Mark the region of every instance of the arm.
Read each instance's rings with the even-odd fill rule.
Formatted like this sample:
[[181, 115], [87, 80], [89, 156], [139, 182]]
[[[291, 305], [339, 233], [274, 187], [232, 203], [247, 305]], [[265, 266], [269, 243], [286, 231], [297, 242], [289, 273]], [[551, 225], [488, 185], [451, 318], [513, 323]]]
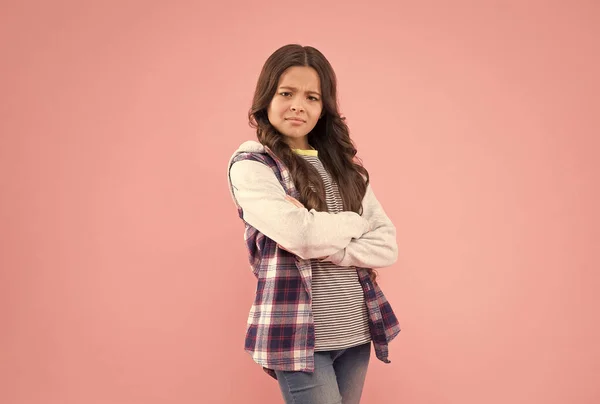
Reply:
[[329, 256], [324, 259], [340, 266], [353, 266], [371, 268], [377, 268], [390, 266], [397, 261], [398, 251], [396, 236], [396, 228], [386, 214], [381, 205], [375, 196], [369, 183], [363, 202], [363, 217], [370, 222], [372, 230], [366, 233], [361, 237], [355, 240], [351, 240], [347, 247]]
[[303, 207], [298, 207], [286, 197], [286, 193], [273, 172], [269, 167], [257, 161], [246, 160], [234, 163], [231, 167], [229, 174], [234, 196], [242, 208], [244, 220], [266, 236], [283, 246], [290, 252], [304, 259], [316, 258], [330, 255], [345, 248], [353, 238], [359, 238], [370, 229], [369, 221], [354, 212], [341, 212], [337, 214], [331, 214], [327, 212], [319, 212], [314, 209], [308, 210]]

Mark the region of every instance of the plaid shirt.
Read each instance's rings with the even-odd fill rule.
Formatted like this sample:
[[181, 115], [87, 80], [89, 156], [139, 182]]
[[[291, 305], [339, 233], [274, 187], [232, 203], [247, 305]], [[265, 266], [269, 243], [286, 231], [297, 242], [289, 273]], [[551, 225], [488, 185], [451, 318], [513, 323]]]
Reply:
[[[245, 221], [245, 238], [251, 268], [258, 281], [255, 298], [249, 314], [245, 342], [245, 349], [252, 357], [270, 375], [276, 379], [274, 370], [314, 372], [314, 344], [315, 340], [313, 316], [311, 308], [312, 297], [311, 290], [312, 271], [310, 259], [303, 259], [278, 247], [276, 242], [262, 234]], [[370, 333], [377, 358], [386, 363], [391, 363], [388, 359], [388, 344], [400, 331], [400, 327], [392, 309], [378, 285], [372, 282], [366, 268], [357, 268], [360, 283], [363, 289], [368, 312]], [[299, 194], [287, 168], [269, 148], [265, 146], [265, 152], [240, 152], [231, 159], [229, 169], [234, 162], [245, 160], [253, 160], [265, 164], [271, 168], [287, 194], [299, 200]], [[243, 211], [233, 195], [233, 189], [229, 188], [238, 210], [239, 217], [243, 220]]]

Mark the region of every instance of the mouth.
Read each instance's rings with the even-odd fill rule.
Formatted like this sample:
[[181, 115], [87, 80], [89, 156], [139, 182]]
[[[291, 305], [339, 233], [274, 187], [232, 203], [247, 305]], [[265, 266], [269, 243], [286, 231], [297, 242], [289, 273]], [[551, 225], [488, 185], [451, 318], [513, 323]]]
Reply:
[[285, 118], [286, 120], [296, 122], [303, 122], [301, 123], [305, 122], [305, 121], [299, 118]]

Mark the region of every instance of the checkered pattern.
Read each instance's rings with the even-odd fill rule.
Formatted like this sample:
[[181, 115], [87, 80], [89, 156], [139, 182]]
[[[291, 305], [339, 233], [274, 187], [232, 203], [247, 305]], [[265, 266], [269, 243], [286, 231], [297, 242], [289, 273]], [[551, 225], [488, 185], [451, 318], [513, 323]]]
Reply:
[[[249, 314], [244, 348], [267, 373], [276, 378], [274, 370], [314, 372], [314, 325], [311, 307], [311, 260], [304, 260], [278, 247], [276, 242], [270, 239], [245, 222], [245, 239], [251, 268], [258, 281], [255, 298]], [[357, 268], [360, 281], [363, 289], [369, 317], [369, 327], [376, 355], [383, 362], [388, 363], [388, 344], [401, 330], [391, 307], [378, 285], [373, 283], [365, 268]], [[244, 160], [258, 161], [270, 167], [289, 196], [299, 199], [299, 194], [291, 178], [288, 170], [274, 153], [265, 145], [265, 152], [240, 152], [230, 160], [230, 168], [233, 163]], [[243, 221], [243, 211], [233, 196], [240, 217]]]

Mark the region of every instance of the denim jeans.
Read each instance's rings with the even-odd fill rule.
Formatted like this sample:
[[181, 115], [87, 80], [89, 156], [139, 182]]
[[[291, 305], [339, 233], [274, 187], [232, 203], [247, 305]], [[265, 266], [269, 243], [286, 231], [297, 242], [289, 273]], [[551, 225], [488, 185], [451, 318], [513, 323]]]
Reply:
[[369, 362], [371, 349], [371, 342], [357, 346], [341, 350], [314, 352], [315, 366], [314, 373], [295, 371], [275, 371], [282, 394], [287, 404], [359, 404], [361, 396]]

